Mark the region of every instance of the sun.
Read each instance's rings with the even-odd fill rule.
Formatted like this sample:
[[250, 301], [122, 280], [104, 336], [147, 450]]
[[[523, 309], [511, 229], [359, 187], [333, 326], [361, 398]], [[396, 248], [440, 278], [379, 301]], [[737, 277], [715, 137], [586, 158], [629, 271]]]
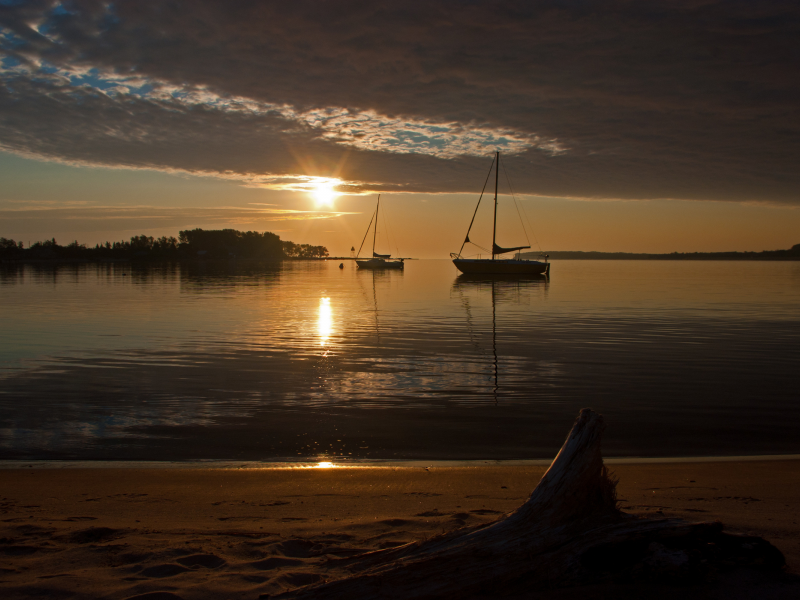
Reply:
[[311, 192], [318, 206], [325, 206], [332, 207], [335, 199], [339, 196], [339, 193], [335, 191], [336, 181], [322, 181], [317, 183], [315, 187]]

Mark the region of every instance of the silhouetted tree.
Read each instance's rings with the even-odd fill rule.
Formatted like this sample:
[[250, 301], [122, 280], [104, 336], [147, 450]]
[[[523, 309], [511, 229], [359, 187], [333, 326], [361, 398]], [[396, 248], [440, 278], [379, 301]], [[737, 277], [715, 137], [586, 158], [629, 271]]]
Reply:
[[283, 250], [280, 238], [275, 234], [268, 232], [261, 233], [253, 231], [241, 232], [233, 229], [213, 230], [194, 229], [179, 231], [180, 248], [191, 255], [199, 255], [211, 258], [228, 258], [237, 257], [275, 260], [283, 258]]
[[180, 231], [179, 238], [163, 236], [159, 238], [142, 234], [123, 241], [98, 243], [92, 248], [74, 241], [65, 246], [59, 246], [54, 238], [36, 242], [25, 250], [23, 244], [12, 239], [0, 238], [0, 259], [18, 260], [28, 258], [38, 260], [175, 260], [181, 258], [195, 258], [199, 256], [210, 258], [248, 258], [264, 260], [279, 260], [287, 256], [295, 258], [323, 258], [328, 256], [327, 247], [304, 244], [299, 245], [288, 241], [282, 242], [275, 233], [250, 231], [244, 232], [231, 229], [217, 230], [195, 229]]
[[57, 243], [55, 238], [48, 240], [35, 242], [27, 249], [27, 256], [38, 259], [53, 259], [58, 258], [61, 247]]
[[287, 257], [298, 258], [323, 258], [329, 255], [327, 248], [323, 246], [314, 246], [307, 244], [295, 244], [289, 241], [283, 241], [283, 251]]
[[23, 251], [23, 242], [16, 242], [15, 240], [2, 237], [0, 237], [0, 258], [10, 258], [15, 257]]

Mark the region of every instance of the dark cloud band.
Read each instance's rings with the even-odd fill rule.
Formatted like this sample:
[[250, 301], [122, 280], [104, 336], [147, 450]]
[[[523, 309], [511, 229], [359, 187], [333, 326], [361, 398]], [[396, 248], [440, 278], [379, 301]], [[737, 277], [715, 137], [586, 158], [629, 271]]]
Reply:
[[342, 178], [358, 190], [449, 192], [475, 191], [487, 157], [496, 147], [509, 154], [506, 164], [520, 193], [589, 198], [677, 198], [800, 203], [800, 120], [797, 109], [800, 104], [800, 8], [789, 2], [566, 3], [562, 2], [289, 2], [75, 2], [0, 3], [4, 68], [0, 85], [0, 144], [4, 149], [62, 160], [222, 174], [251, 182], [282, 176], [310, 175]]

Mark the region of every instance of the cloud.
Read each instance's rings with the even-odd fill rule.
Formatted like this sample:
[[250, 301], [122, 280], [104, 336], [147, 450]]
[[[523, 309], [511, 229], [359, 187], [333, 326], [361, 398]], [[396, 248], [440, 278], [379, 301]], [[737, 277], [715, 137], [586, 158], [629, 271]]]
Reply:
[[170, 207], [148, 206], [102, 206], [79, 202], [73, 202], [66, 206], [61, 202], [9, 203], [0, 207], [0, 219], [9, 230], [22, 232], [43, 230], [56, 223], [63, 230], [90, 232], [95, 231], [144, 231], [156, 229], [184, 229], [198, 226], [207, 227], [250, 229], [274, 228], [274, 222], [288, 221], [325, 220], [353, 213], [338, 211], [307, 211], [275, 208], [255, 203], [242, 207]]
[[288, 4], [245, 2], [87, 2], [36, 2], [1, 7], [0, 146], [6, 150], [65, 161], [192, 172], [238, 178], [249, 185], [267, 185], [277, 177], [339, 177], [346, 191], [475, 192], [482, 182], [491, 151], [500, 149], [517, 192], [560, 197], [613, 198], [675, 198], [800, 203], [800, 122], [798, 118], [800, 10], [793, 2], [672, 2], [656, 5], [629, 2], [579, 3], [547, 2], [464, 3], [459, 1], [393, 3], [296, 1]]

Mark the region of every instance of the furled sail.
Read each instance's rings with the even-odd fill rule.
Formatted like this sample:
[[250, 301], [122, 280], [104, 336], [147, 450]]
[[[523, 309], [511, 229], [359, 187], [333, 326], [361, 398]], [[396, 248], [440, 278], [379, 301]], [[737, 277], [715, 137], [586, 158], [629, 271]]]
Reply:
[[526, 249], [530, 248], [530, 246], [526, 246], [506, 248], [501, 247], [496, 244], [493, 244], [493, 254], [502, 254], [510, 252], [517, 250]]
[[373, 251], [373, 258], [389, 259], [391, 256], [391, 254], [379, 254]]

